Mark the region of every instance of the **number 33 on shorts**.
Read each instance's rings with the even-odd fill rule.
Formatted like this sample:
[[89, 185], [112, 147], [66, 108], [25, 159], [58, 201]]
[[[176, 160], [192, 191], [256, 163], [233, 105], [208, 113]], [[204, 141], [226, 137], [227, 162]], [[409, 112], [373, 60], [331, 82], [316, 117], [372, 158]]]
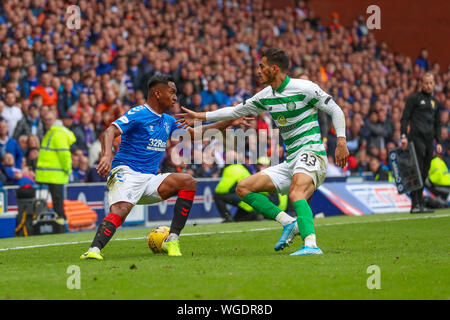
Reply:
[[299, 155], [299, 159], [297, 162], [296, 166], [299, 167], [299, 166], [309, 170], [315, 170], [319, 169], [319, 162], [316, 155], [313, 153], [301, 153], [303, 154]]

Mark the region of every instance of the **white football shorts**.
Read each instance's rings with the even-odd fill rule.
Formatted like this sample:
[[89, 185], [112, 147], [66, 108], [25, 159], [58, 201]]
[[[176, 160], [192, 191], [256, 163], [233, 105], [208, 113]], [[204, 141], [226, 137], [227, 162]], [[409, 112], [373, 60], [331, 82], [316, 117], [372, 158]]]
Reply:
[[137, 172], [126, 166], [118, 166], [112, 170], [107, 180], [108, 196], [109, 205], [119, 202], [128, 202], [134, 205], [139, 204], [151, 204], [163, 201], [157, 190], [165, 178], [172, 173], [164, 173], [155, 175], [153, 174], [148, 174]]
[[306, 151], [298, 154], [293, 160], [288, 163], [285, 161], [277, 165], [269, 167], [261, 171], [262, 172], [270, 177], [278, 192], [284, 195], [290, 194], [289, 193], [293, 175], [297, 173], [302, 173], [306, 174], [312, 178], [316, 189], [322, 184], [325, 179], [327, 171], [327, 165], [328, 161], [326, 156], [322, 156], [310, 151]]

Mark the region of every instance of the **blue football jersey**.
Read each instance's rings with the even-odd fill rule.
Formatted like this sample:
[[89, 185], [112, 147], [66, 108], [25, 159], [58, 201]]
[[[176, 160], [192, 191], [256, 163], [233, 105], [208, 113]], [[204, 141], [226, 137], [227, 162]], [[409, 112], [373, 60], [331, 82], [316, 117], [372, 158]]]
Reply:
[[164, 112], [161, 116], [151, 109], [148, 105], [144, 104], [131, 109], [118, 119], [113, 122], [119, 129], [122, 133], [120, 147], [112, 162], [112, 169], [123, 164], [138, 172], [145, 173], [156, 174], [158, 170], [160, 161], [166, 150], [167, 142], [173, 131], [177, 129], [176, 119]]

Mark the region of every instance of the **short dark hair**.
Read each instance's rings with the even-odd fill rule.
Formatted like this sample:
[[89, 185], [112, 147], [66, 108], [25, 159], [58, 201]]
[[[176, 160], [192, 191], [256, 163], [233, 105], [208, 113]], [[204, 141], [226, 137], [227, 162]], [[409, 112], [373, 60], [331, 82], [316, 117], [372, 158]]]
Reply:
[[167, 84], [170, 82], [175, 82], [174, 78], [172, 76], [163, 74], [155, 74], [157, 75], [153, 75], [147, 82], [147, 87], [149, 91], [150, 89], [158, 84]]
[[276, 65], [280, 68], [282, 72], [286, 72], [288, 70], [289, 66], [289, 57], [287, 53], [283, 50], [278, 48], [268, 48], [262, 52], [262, 57], [266, 57], [269, 64], [272, 65]]

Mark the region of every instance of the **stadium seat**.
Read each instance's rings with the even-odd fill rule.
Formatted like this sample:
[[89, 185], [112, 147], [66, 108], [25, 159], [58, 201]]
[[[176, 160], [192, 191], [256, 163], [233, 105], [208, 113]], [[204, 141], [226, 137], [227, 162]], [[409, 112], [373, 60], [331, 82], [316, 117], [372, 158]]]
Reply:
[[[83, 202], [76, 200], [64, 200], [64, 208], [65, 212], [68, 222], [69, 231], [88, 230], [95, 230], [98, 217], [96, 212]], [[49, 208], [53, 208], [53, 202], [48, 203]]]

